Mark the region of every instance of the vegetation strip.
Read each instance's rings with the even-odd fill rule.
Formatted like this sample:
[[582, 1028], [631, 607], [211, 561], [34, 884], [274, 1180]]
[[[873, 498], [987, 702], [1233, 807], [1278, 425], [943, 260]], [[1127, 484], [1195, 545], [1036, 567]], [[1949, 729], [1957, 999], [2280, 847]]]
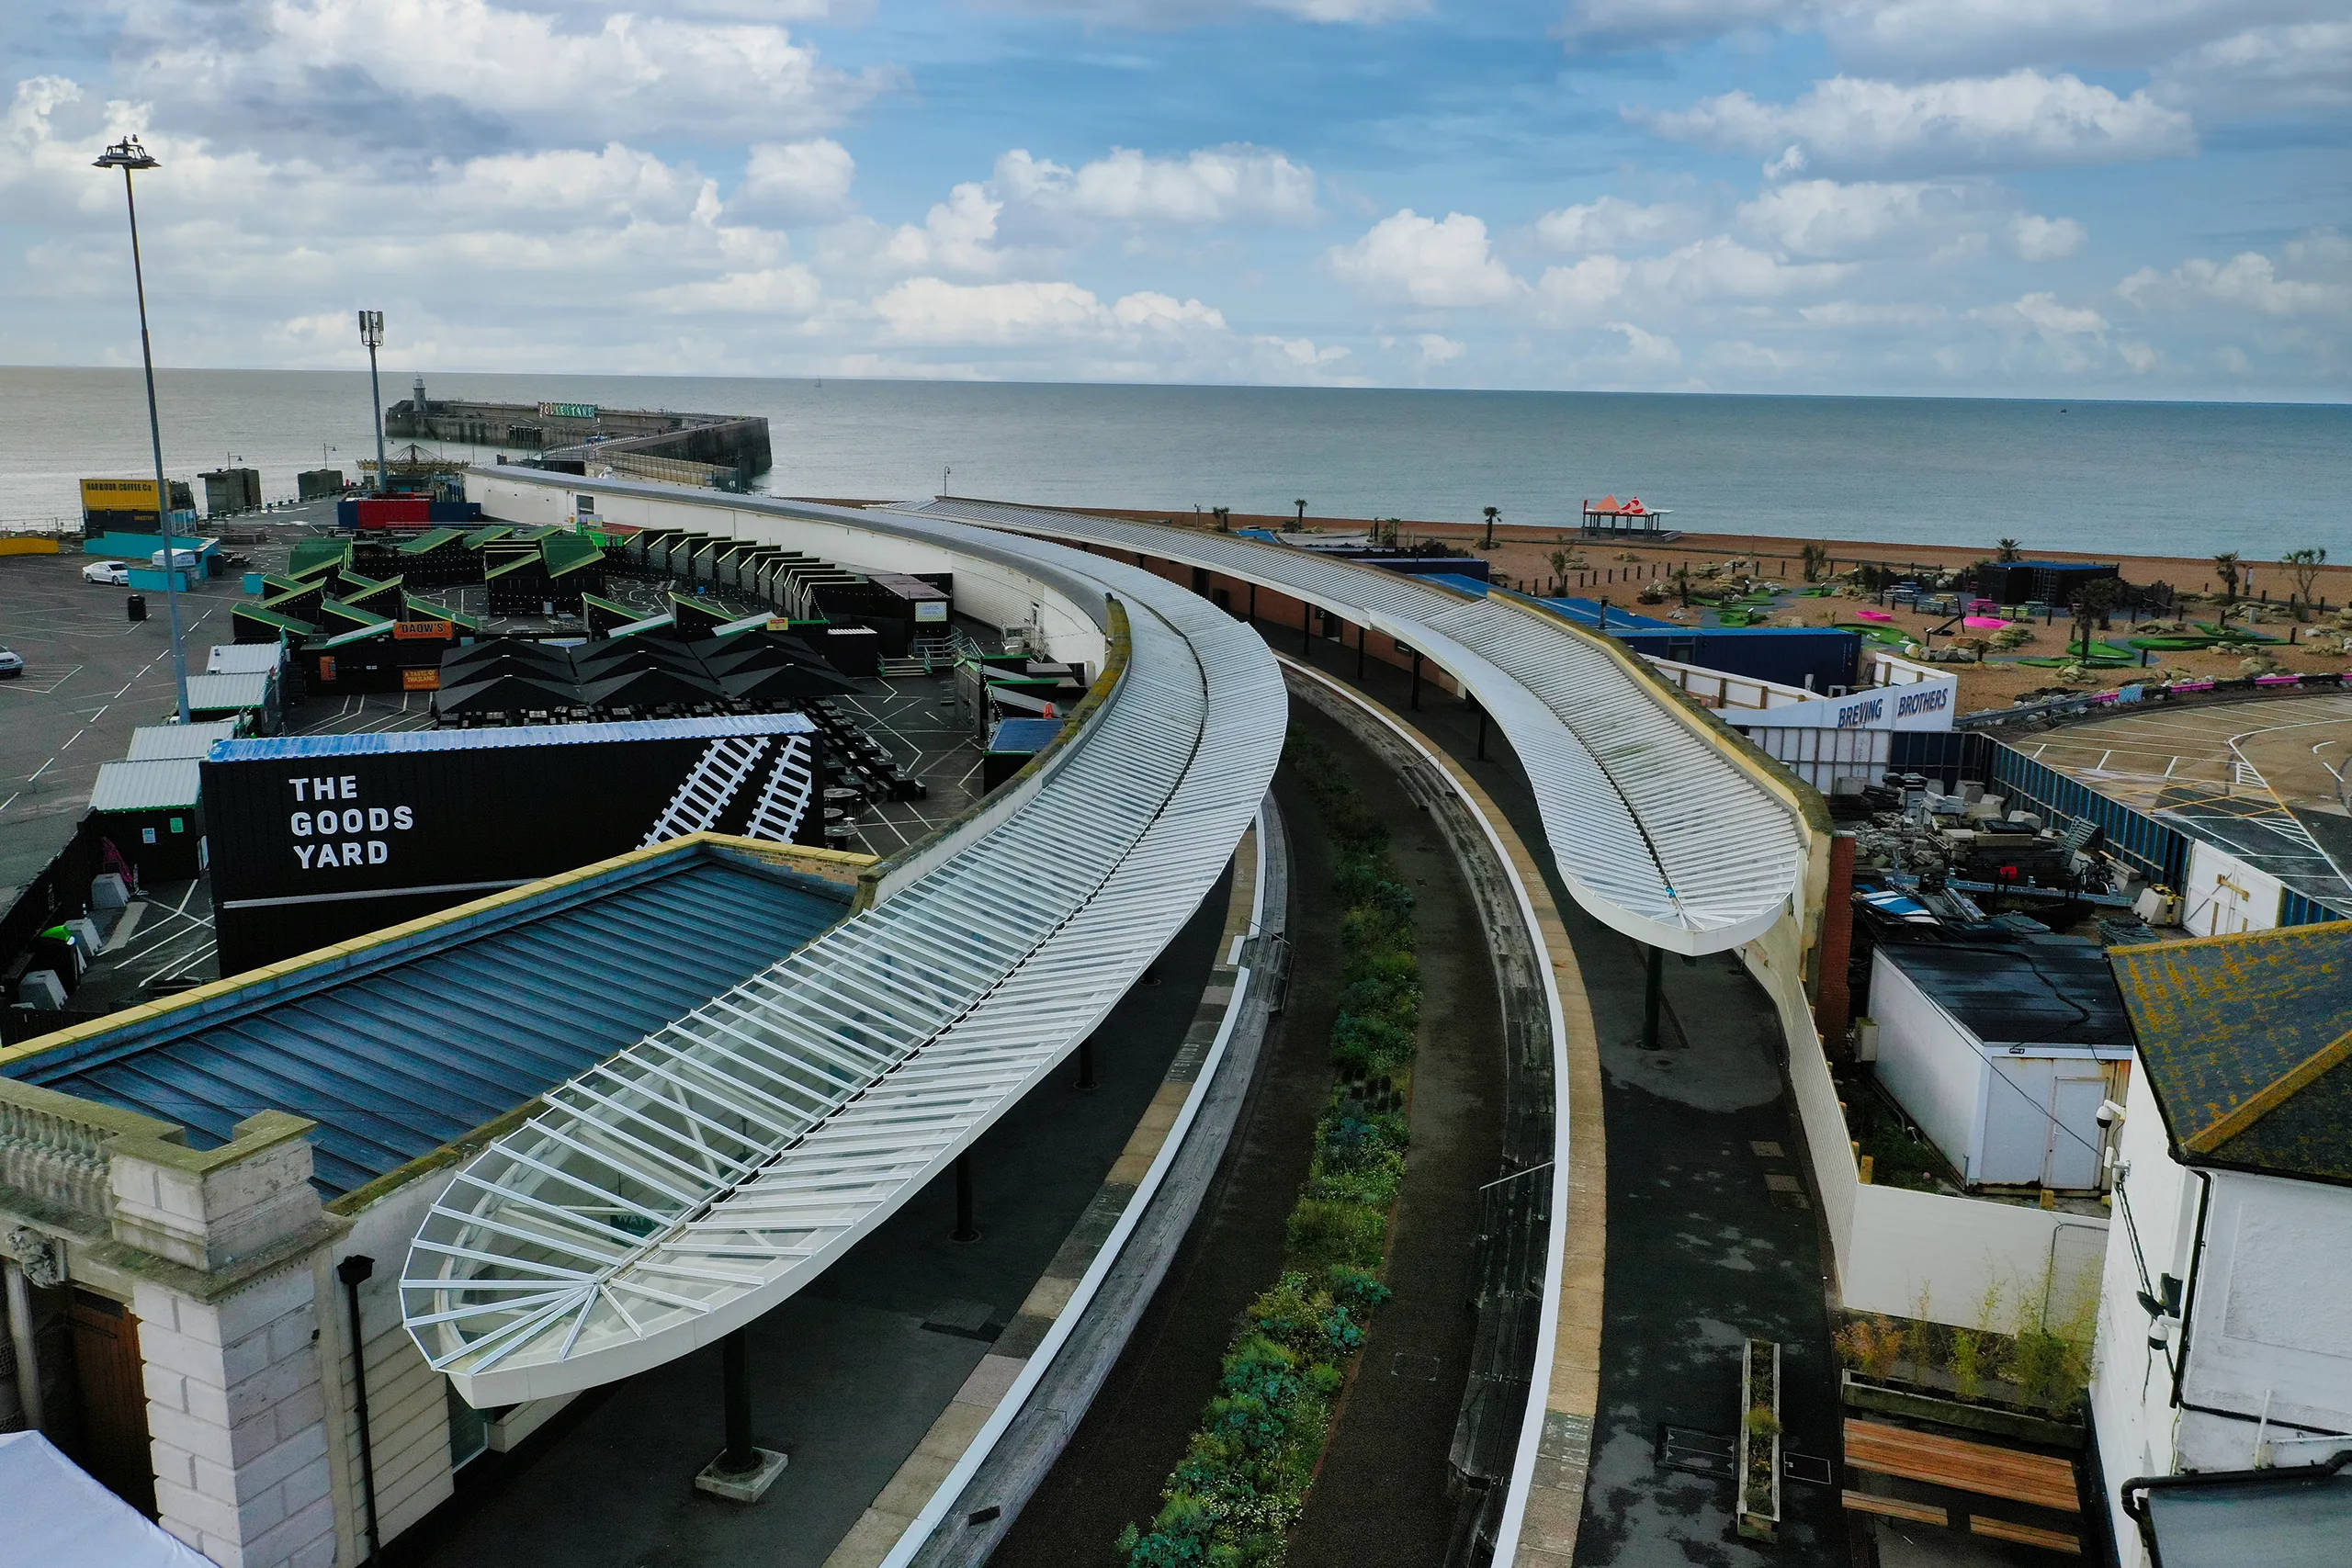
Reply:
[[1390, 1293], [1380, 1279], [1408, 1143], [1406, 1111], [1421, 994], [1414, 942], [1412, 891], [1396, 879], [1385, 825], [1368, 809], [1326, 746], [1295, 728], [1284, 759], [1307, 792], [1339, 854], [1333, 886], [1341, 899], [1342, 988], [1330, 1036], [1336, 1082], [1317, 1128], [1307, 1183], [1288, 1220], [1285, 1272], [1246, 1310], [1222, 1362], [1219, 1388], [1162, 1492], [1164, 1506], [1147, 1529], [1130, 1524], [1117, 1549], [1131, 1568], [1281, 1564], [1329, 1435], [1336, 1398], [1364, 1340], [1369, 1314]]

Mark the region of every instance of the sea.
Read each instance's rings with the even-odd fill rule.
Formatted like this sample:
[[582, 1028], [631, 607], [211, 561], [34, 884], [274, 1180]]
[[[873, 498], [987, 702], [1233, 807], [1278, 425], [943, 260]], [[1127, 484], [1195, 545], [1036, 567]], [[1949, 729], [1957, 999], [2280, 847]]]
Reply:
[[[1303, 500], [1313, 516], [1476, 522], [1490, 504], [1508, 525], [1573, 525], [1586, 499], [1637, 497], [1686, 531], [1986, 547], [2006, 536], [2030, 547], [2200, 558], [2228, 548], [2259, 560], [2313, 546], [2352, 558], [2352, 405], [1451, 391], [425, 372], [427, 395], [766, 416], [776, 462], [760, 488], [784, 495], [882, 500], [946, 493], [1049, 504], [1284, 514]], [[227, 464], [259, 468], [268, 497], [291, 496], [299, 469], [356, 466], [374, 450], [369, 377], [364, 372], [162, 369], [156, 375], [166, 471], [177, 479]], [[145, 403], [137, 369], [0, 367], [0, 525], [77, 519], [78, 479], [152, 473]], [[386, 366], [380, 384], [386, 403], [411, 395], [413, 368]], [[492, 453], [441, 444], [447, 455], [488, 458]]]

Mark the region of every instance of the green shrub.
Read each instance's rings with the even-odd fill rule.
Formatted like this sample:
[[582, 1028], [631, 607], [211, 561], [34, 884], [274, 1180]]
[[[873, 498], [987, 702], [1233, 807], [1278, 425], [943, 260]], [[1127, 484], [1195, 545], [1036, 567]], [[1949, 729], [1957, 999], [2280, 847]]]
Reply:
[[1336, 1264], [1372, 1269], [1380, 1267], [1385, 1254], [1385, 1211], [1367, 1205], [1333, 1200], [1308, 1198], [1298, 1202], [1288, 1221], [1288, 1250], [1293, 1261], [1318, 1271]]
[[1365, 807], [1329, 748], [1294, 729], [1284, 757], [1340, 851], [1332, 885], [1341, 902], [1342, 990], [1329, 1044], [1342, 1077], [1317, 1128], [1307, 1185], [1287, 1220], [1287, 1271], [1250, 1306], [1221, 1366], [1218, 1389], [1162, 1492], [1163, 1506], [1148, 1529], [1130, 1524], [1115, 1544], [1127, 1568], [1279, 1568], [1328, 1434], [1331, 1406], [1365, 1340], [1369, 1314], [1390, 1295], [1376, 1273], [1385, 1261], [1387, 1218], [1405, 1172], [1407, 1072], [1415, 1052], [1421, 994], [1412, 924], [1416, 896], [1395, 874], [1385, 825]]

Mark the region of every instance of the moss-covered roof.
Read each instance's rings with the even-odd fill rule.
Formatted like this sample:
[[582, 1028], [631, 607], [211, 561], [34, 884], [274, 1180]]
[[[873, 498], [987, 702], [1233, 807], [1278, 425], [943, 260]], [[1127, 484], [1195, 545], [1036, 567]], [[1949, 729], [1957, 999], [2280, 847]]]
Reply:
[[2162, 1110], [2175, 1151], [2184, 1161], [2352, 1183], [2352, 922], [2333, 922], [2116, 949], [2109, 955], [2152, 1089]]

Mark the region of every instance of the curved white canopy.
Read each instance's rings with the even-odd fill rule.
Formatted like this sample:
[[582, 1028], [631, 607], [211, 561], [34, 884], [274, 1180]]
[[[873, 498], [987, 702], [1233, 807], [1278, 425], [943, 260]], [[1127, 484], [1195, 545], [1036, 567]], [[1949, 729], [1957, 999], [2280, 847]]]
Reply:
[[995, 502], [943, 498], [910, 512], [1123, 549], [1209, 569], [1283, 592], [1405, 642], [1463, 682], [1502, 728], [1528, 773], [1557, 867], [1577, 901], [1598, 919], [1640, 942], [1688, 955], [1726, 950], [1763, 935], [1799, 894], [1806, 862], [1800, 825], [1786, 804], [1668, 708], [1669, 698], [1629, 671], [1594, 637], [1499, 595], [1478, 598], [1390, 571], [1232, 536]]
[[931, 1179], [1084, 1038], [1187, 919], [1226, 864], [1269, 784], [1285, 733], [1286, 698], [1276, 664], [1255, 634], [1152, 574], [1044, 543], [895, 517], [876, 524], [1002, 554], [1008, 546], [1067, 580], [1119, 598], [1128, 615], [1132, 658], [1105, 704], [1048, 762], [1038, 788], [1009, 816], [978, 821], [952, 854], [788, 959], [548, 1095], [545, 1111], [472, 1160], [425, 1218], [401, 1281], [406, 1325], [425, 1356], [477, 1407], [589, 1388], [665, 1362], [757, 1317], [804, 1286]]

